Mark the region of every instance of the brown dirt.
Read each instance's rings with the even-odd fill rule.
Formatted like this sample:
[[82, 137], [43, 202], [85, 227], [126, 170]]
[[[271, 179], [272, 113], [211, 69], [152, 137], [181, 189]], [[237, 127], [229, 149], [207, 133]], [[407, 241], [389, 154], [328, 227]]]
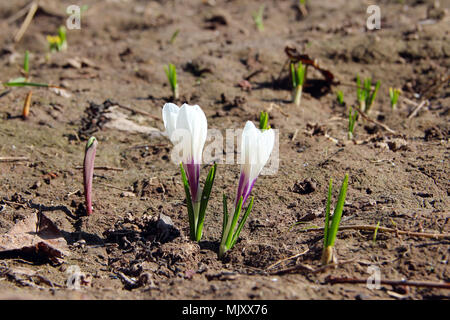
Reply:
[[[431, 9], [433, 1], [381, 1], [382, 30], [365, 31], [366, 5], [359, 1], [309, 1], [309, 15], [302, 18], [292, 1], [265, 1], [264, 32], [258, 32], [251, 17], [262, 1], [218, 1], [214, 7], [203, 1], [85, 1], [90, 7], [82, 17], [82, 30], [68, 32], [68, 51], [47, 56], [46, 35], [51, 34], [65, 21], [64, 11], [73, 1], [47, 1], [48, 10], [39, 10], [19, 45], [11, 41], [22, 20], [8, 23], [8, 19], [29, 1], [2, 2], [0, 6], [2, 82], [17, 77], [25, 49], [31, 52], [31, 79], [68, 87], [72, 97], [66, 98], [44, 89], [34, 89], [30, 117], [26, 122], [19, 117], [28, 89], [16, 88], [0, 98], [0, 157], [26, 156], [30, 161], [0, 163], [0, 193], [4, 209], [0, 214], [0, 233], [4, 233], [35, 210], [26, 201], [45, 206], [45, 214], [61, 230], [69, 244], [71, 254], [59, 265], [19, 255], [1, 256], [1, 270], [23, 267], [38, 273], [60, 288], [34, 278], [25, 284], [0, 272], [0, 298], [101, 299], [332, 299], [449, 298], [448, 290], [423, 288], [393, 288], [384, 284], [380, 290], [368, 290], [365, 285], [324, 283], [327, 275], [366, 278], [368, 265], [378, 265], [383, 279], [449, 282], [449, 239], [435, 240], [380, 232], [374, 244], [372, 231], [339, 231], [336, 247], [340, 261], [353, 261], [319, 273], [302, 271], [281, 275], [268, 275], [266, 268], [277, 261], [308, 249], [296, 262], [318, 268], [322, 242], [320, 232], [301, 232], [302, 226], [290, 227], [305, 216], [313, 218], [307, 224], [322, 226], [328, 181], [335, 180], [334, 197], [346, 171], [351, 176], [342, 225], [367, 224], [434, 233], [449, 232], [449, 116], [450, 88], [448, 81], [434, 92], [428, 89], [450, 70], [449, 1], [441, 1], [441, 9]], [[277, 175], [260, 177], [254, 187], [255, 205], [238, 244], [222, 261], [217, 258], [218, 240], [220, 236], [222, 191], [233, 196], [237, 181], [239, 166], [219, 165], [215, 185], [207, 215], [203, 241], [197, 244], [188, 240], [187, 216], [179, 169], [169, 159], [172, 145], [163, 137], [141, 133], [130, 133], [104, 127], [92, 108], [104, 108], [107, 100], [161, 117], [162, 104], [171, 100], [163, 66], [170, 62], [177, 66], [182, 102], [201, 105], [207, 116], [210, 129], [242, 128], [247, 120], [257, 121], [260, 110], [270, 109], [270, 125], [280, 131], [280, 166]], [[324, 93], [319, 81], [309, 81], [316, 86], [305, 89], [300, 109], [291, 103], [289, 87], [272, 87], [285, 59], [284, 46], [292, 42], [335, 74], [341, 83]], [[371, 116], [397, 132], [393, 135], [370, 123], [361, 121], [356, 124], [355, 139], [365, 143], [355, 144], [346, 140], [347, 110], [335, 103], [335, 90], [343, 90], [346, 104], [355, 104], [355, 74], [381, 81], [381, 88]], [[96, 165], [124, 168], [120, 171], [97, 170], [94, 182], [94, 214], [88, 218], [77, 216], [83, 209], [81, 166], [86, 137], [93, 132], [99, 141]], [[430, 105], [411, 119], [407, 119], [414, 106], [403, 101], [396, 112], [390, 111], [388, 87], [401, 87], [406, 98], [420, 102], [414, 94], [429, 95]], [[65, 289], [66, 271], [70, 265], [77, 265], [89, 280], [79, 291]], [[137, 124], [163, 129], [161, 120], [119, 109]], [[160, 212], [170, 217], [176, 228], [163, 236], [156, 222]], [[69, 58], [87, 58], [95, 64], [77, 69], [66, 66]], [[250, 79], [252, 91], [245, 91], [236, 84], [256, 70], [262, 70]], [[168, 40], [178, 28], [180, 33], [172, 45]], [[321, 79], [320, 73], [309, 72], [310, 79]], [[431, 24], [420, 23], [434, 17]]]

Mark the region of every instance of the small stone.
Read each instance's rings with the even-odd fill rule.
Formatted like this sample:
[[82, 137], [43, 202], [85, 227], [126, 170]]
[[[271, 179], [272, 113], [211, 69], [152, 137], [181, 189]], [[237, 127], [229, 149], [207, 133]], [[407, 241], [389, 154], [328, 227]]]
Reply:
[[120, 194], [120, 197], [135, 197], [136, 195], [132, 192], [125, 192], [127, 191], [123, 192]]

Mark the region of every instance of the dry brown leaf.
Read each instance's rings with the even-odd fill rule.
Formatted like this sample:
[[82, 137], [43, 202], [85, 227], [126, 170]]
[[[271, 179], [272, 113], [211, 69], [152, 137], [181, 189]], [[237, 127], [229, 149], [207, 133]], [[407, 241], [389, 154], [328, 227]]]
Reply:
[[33, 253], [42, 255], [48, 257], [51, 261], [56, 262], [61, 258], [70, 254], [69, 253], [67, 243], [58, 228], [42, 213], [31, 213], [28, 217], [14, 225], [9, 232], [0, 236], [0, 252], [19, 251], [26, 253]]

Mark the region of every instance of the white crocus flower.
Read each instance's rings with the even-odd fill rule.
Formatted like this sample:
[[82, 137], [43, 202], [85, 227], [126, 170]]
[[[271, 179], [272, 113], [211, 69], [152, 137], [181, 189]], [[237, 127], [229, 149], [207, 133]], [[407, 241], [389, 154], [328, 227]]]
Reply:
[[165, 128], [169, 138], [173, 144], [181, 144], [181, 161], [185, 169], [189, 184], [192, 199], [194, 206], [198, 204], [200, 195], [199, 187], [200, 167], [202, 160], [203, 149], [207, 136], [207, 120], [205, 115], [201, 108], [197, 105], [192, 105], [184, 104], [180, 107], [172, 103], [166, 103], [163, 108], [162, 114]]
[[[224, 223], [226, 222], [222, 234], [222, 238], [219, 250], [220, 257], [235, 244], [233, 238], [237, 240], [241, 227], [235, 232], [234, 228], [237, 220], [235, 218], [239, 217], [240, 212], [249, 196], [256, 180], [261, 171], [267, 162], [273, 149], [275, 141], [275, 133], [271, 128], [263, 131], [256, 128], [252, 122], [248, 121], [245, 126], [242, 134], [241, 143], [241, 170], [238, 188], [233, 210], [230, 212], [225, 212]], [[244, 224], [247, 214], [241, 220], [242, 225]], [[251, 210], [252, 202], [251, 201], [247, 210]], [[242, 197], [242, 203], [240, 207], [239, 204]], [[235, 213], [237, 209], [237, 217]]]
[[256, 128], [252, 121], [247, 121], [242, 134], [241, 145], [241, 170], [239, 184], [235, 204], [237, 205], [241, 196], [243, 197], [243, 204], [245, 203], [258, 176], [269, 159], [275, 143], [275, 132], [271, 129], [262, 131]]

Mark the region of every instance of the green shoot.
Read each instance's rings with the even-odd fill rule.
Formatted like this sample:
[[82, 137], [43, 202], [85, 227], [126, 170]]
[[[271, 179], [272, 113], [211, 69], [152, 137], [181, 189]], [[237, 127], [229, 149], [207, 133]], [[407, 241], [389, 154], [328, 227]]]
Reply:
[[339, 105], [344, 106], [345, 104], [344, 99], [344, 95], [342, 90], [338, 90], [336, 93], [337, 100], [339, 104]]
[[349, 114], [348, 133], [348, 139], [351, 140], [353, 139], [354, 128], [357, 120], [358, 113], [357, 111], [353, 111], [351, 107], [349, 109]]
[[334, 210], [333, 216], [331, 218], [331, 225], [330, 222], [331, 200], [332, 192], [332, 179], [330, 179], [327, 202], [326, 211], [324, 233], [324, 244], [322, 256], [322, 264], [326, 265], [331, 263], [335, 258], [334, 250], [333, 250], [339, 226], [341, 220], [347, 191], [348, 183], [348, 174], [346, 174], [339, 193], [338, 201]]
[[258, 12], [257, 12], [253, 14], [253, 18], [258, 30], [261, 32], [264, 31], [263, 18], [263, 17], [265, 6], [263, 5], [262, 4], [259, 8]]
[[178, 99], [179, 97], [178, 85], [177, 80], [176, 68], [174, 64], [169, 63], [168, 67], [164, 67], [168, 80], [172, 90], [173, 97], [174, 99]]
[[375, 229], [373, 237], [373, 242], [375, 245], [376, 241], [377, 233], [380, 225], [380, 221], [378, 221], [378, 222]]
[[368, 114], [374, 102], [381, 83], [380, 80], [376, 82], [374, 90], [372, 90], [372, 82], [371, 78], [365, 78], [362, 86], [359, 76], [357, 74], [357, 99], [359, 103], [361, 111]]
[[172, 35], [169, 41], [170, 44], [173, 44], [177, 37], [180, 31], [178, 28]]
[[395, 110], [397, 106], [399, 95], [400, 97], [401, 91], [400, 89], [390, 87], [389, 90], [390, 101], [392, 110]]
[[29, 52], [27, 49], [25, 53], [23, 69], [26, 76], [28, 79], [29, 69]]
[[294, 90], [293, 95], [293, 100], [296, 105], [296, 106], [300, 106], [302, 91], [303, 86], [306, 78], [306, 74], [307, 68], [308, 67], [304, 66], [300, 61], [297, 67], [296, 67], [294, 63], [291, 63], [291, 74], [292, 82]]
[[270, 126], [268, 126], [268, 122], [269, 116], [268, 112], [262, 111], [260, 115], [260, 127], [259, 125], [260, 130], [265, 130], [270, 129]]
[[229, 220], [228, 214], [227, 203], [227, 198], [225, 194], [223, 196], [223, 224], [221, 242], [219, 252], [219, 259], [225, 254], [225, 252], [233, 248], [237, 241], [244, 225], [252, 209], [254, 197], [252, 197], [248, 206], [241, 220], [238, 225], [239, 217], [243, 208], [242, 209], [243, 201], [243, 197], [241, 196], [238, 203], [233, 215], [232, 220]]

